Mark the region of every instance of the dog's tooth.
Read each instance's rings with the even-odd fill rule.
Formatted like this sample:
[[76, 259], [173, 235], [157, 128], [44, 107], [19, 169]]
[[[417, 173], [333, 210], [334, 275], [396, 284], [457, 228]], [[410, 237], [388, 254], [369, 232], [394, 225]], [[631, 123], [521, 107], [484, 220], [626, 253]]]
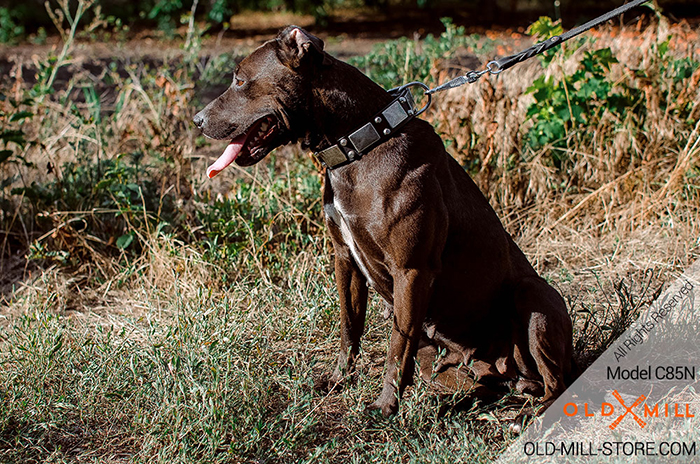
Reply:
[[260, 127], [262, 131], [267, 131], [269, 124], [267, 122], [263, 122]]

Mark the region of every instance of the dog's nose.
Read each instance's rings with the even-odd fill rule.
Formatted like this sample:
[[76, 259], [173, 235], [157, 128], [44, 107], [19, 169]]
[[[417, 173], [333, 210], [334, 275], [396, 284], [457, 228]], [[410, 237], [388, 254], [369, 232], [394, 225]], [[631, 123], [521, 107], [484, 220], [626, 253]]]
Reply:
[[201, 113], [199, 113], [195, 115], [193, 119], [194, 124], [200, 129], [201, 129], [204, 123], [204, 118]]

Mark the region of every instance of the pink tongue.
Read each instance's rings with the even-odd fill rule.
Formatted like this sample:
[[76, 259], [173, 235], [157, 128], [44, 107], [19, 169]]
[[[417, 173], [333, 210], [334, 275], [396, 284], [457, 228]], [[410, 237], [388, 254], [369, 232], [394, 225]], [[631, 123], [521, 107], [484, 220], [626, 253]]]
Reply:
[[240, 153], [246, 140], [246, 134], [242, 134], [231, 141], [223, 153], [207, 170], [207, 175], [210, 179], [217, 175], [233, 162]]

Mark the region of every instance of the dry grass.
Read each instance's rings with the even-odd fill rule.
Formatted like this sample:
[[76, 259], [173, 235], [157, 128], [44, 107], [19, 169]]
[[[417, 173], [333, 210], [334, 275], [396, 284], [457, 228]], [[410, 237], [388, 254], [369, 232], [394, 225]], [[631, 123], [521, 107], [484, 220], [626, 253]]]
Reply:
[[[648, 78], [634, 77], [635, 70], [647, 70], [649, 74], [658, 73], [659, 59], [654, 57], [654, 48], [670, 36], [670, 51], [665, 60], [700, 57], [695, 47], [699, 33], [683, 24], [622, 31], [614, 29], [596, 33], [596, 39], [577, 50], [565, 61], [558, 59], [545, 70], [534, 60], [518, 66], [514, 71], [442, 94], [439, 107], [431, 115], [441, 133], [455, 142], [450, 148], [453, 155], [465, 164], [477, 159], [481, 168], [475, 177], [512, 232], [522, 237], [526, 247], [538, 237], [555, 232], [567, 240], [578, 234], [603, 233], [625, 234], [659, 224], [659, 216], [682, 216], [679, 225], [689, 225], [687, 238], [697, 237], [694, 202], [697, 187], [693, 172], [700, 154], [699, 125], [688, 125], [700, 115], [700, 96], [698, 92], [700, 69], [696, 69], [688, 84], [679, 94], [671, 94], [678, 100], [677, 104], [690, 103], [693, 108], [689, 120], [680, 120], [673, 115], [673, 103], [664, 111], [660, 108], [661, 89], [652, 87]], [[610, 47], [620, 63], [612, 66], [609, 80], [642, 89], [646, 94], [647, 115], [643, 133], [631, 134], [634, 125], [619, 125], [620, 121], [603, 120], [599, 126], [581, 128], [595, 134], [587, 144], [568, 148], [569, 169], [556, 171], [548, 157], [548, 148], [539, 151], [523, 148], [523, 139], [532, 124], [525, 114], [535, 97], [525, 92], [540, 75], [556, 78], [575, 72], [583, 53], [594, 48]]]
[[[25, 126], [28, 139], [42, 142], [28, 145], [18, 153], [41, 168], [4, 164], [0, 177], [22, 175], [4, 189], [3, 226], [3, 269], [30, 243], [70, 253], [67, 264], [44, 254], [31, 275], [15, 265], [14, 292], [5, 287], [0, 314], [0, 459], [4, 462], [265, 462], [487, 462], [513, 438], [502, 420], [515, 409], [505, 404], [452, 408], [452, 398], [436, 398], [420, 383], [408, 390], [399, 416], [387, 420], [364, 414], [364, 406], [377, 394], [389, 327], [376, 300], [371, 306], [357, 381], [341, 391], [326, 395], [313, 391], [313, 379], [330, 368], [337, 345], [337, 300], [331, 271], [329, 239], [320, 224], [319, 180], [312, 163], [295, 148], [279, 150], [274, 160], [208, 184], [203, 177], [206, 160], [218, 151], [196, 137], [189, 122], [195, 106], [186, 63], [176, 70], [127, 68], [127, 77], [106, 69], [100, 77], [83, 70], [64, 82], [63, 90], [33, 110], [46, 112]], [[477, 181], [536, 268], [562, 291], [578, 324], [577, 345], [589, 353], [599, 352], [612, 332], [600, 328], [619, 321], [621, 310], [639, 311], [659, 286], [699, 256], [698, 128], [659, 110], [657, 90], [632, 75], [631, 69], [654, 67], [650, 49], [667, 33], [654, 26], [644, 30], [604, 30], [595, 46], [611, 46], [621, 63], [613, 66], [611, 77], [644, 88], [649, 111], [643, 133], [630, 134], [605, 119], [588, 143], [571, 148], [564, 172], [551, 164], [548, 148], [527, 152], [522, 141], [529, 125], [524, 114], [534, 97], [523, 92], [543, 69], [534, 61], [491, 80], [440, 95], [430, 116], [460, 161], [480, 160]], [[50, 180], [79, 185], [65, 162], [92, 164], [140, 152], [141, 190], [132, 197], [121, 197], [133, 175], [124, 167], [124, 181], [103, 196], [117, 212], [85, 200], [80, 210], [66, 210], [58, 198], [43, 220], [28, 201], [18, 203], [8, 188]], [[697, 32], [675, 24], [670, 49], [673, 57], [696, 56]], [[81, 96], [86, 82], [104, 82], [108, 77], [114, 83], [99, 100], [101, 119], [89, 119], [96, 105]], [[692, 120], [698, 120], [698, 70], [678, 98], [693, 102]], [[20, 96], [27, 90], [18, 62], [7, 93]], [[573, 70], [581, 51], [546, 70], [556, 76]], [[120, 252], [114, 242], [123, 233], [134, 233], [134, 247]]]
[[[475, 178], [536, 268], [554, 281], [577, 310], [581, 305], [602, 306], [601, 295], [614, 295], [613, 287], [623, 280], [643, 288], [647, 271], [653, 272], [652, 286], [658, 286], [694, 262], [700, 254], [700, 227], [698, 205], [698, 167], [700, 160], [700, 126], [674, 117], [672, 104], [665, 112], [660, 107], [661, 89], [645, 78], [635, 76], [636, 69], [658, 71], [659, 64], [653, 49], [670, 36], [668, 60], [691, 58], [698, 61], [697, 41], [698, 32], [683, 24], [669, 25], [663, 20], [657, 27], [633, 27], [621, 31], [617, 28], [594, 32], [595, 41], [577, 50], [566, 60], [559, 58], [545, 70], [535, 61], [526, 62], [513, 70], [475, 85], [462, 87], [438, 97], [441, 104], [431, 116], [444, 137], [455, 141], [450, 148], [453, 156], [467, 164], [476, 159], [480, 168]], [[523, 139], [532, 124], [525, 114], [535, 97], [525, 92], [535, 79], [543, 74], [555, 79], [573, 73], [585, 51], [609, 46], [620, 63], [612, 66], [609, 79], [644, 90], [648, 112], [643, 130], [632, 134], [634, 125], [621, 126], [606, 118], [599, 126], [581, 128], [596, 134], [586, 143], [570, 147], [568, 169], [560, 170], [552, 165], [548, 146], [539, 151], [523, 148]], [[690, 121], [697, 121], [700, 110], [700, 69], [696, 69], [685, 88], [669, 96], [692, 106]], [[621, 304], [613, 297], [613, 305]]]

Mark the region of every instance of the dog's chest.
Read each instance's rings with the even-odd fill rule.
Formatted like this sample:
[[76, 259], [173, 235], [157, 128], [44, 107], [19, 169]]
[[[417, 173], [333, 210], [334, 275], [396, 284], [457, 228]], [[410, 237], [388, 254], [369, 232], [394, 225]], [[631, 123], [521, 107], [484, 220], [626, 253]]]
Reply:
[[360, 270], [367, 280], [369, 285], [374, 287], [374, 282], [368, 270], [367, 264], [364, 258], [357, 241], [353, 235], [351, 224], [348, 214], [341, 203], [338, 198], [334, 197], [332, 201], [324, 203], [324, 211], [327, 217], [333, 221], [337, 225], [340, 230], [343, 242], [349, 249], [352, 256]]

